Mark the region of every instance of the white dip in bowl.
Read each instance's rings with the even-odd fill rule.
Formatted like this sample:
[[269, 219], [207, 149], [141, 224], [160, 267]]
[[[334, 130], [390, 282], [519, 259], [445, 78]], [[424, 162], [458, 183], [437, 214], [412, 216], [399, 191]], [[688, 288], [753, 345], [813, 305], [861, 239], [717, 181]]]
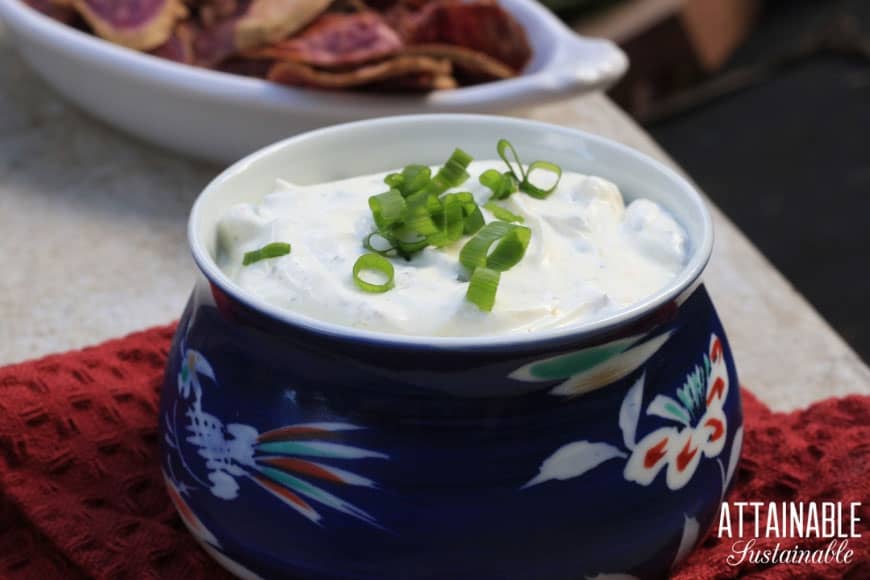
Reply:
[[[524, 257], [517, 265], [502, 274], [493, 311], [483, 312], [465, 298], [469, 274], [459, 261], [459, 252], [471, 235], [442, 248], [430, 246], [408, 260], [399, 257], [391, 258], [395, 271], [395, 287], [386, 293], [366, 293], [355, 284], [351, 273], [354, 262], [365, 251], [361, 242], [376, 229], [367, 199], [389, 189], [383, 182], [387, 172], [305, 186], [278, 180], [275, 190], [257, 202], [233, 204], [218, 221], [218, 265], [229, 278], [248, 293], [276, 307], [339, 325], [394, 334], [425, 336], [488, 336], [572, 327], [609, 316], [665, 288], [685, 268], [690, 248], [685, 230], [663, 207], [642, 197], [627, 204], [616, 185], [603, 178], [565, 171], [555, 191], [542, 200], [519, 191], [495, 203], [518, 216], [533, 233]], [[506, 170], [503, 161], [475, 161], [467, 168], [471, 178], [448, 192], [471, 191], [488, 224], [497, 218], [483, 206], [493, 193], [477, 180], [486, 169]], [[243, 266], [243, 255], [273, 242], [287, 242], [293, 246], [289, 254]]]

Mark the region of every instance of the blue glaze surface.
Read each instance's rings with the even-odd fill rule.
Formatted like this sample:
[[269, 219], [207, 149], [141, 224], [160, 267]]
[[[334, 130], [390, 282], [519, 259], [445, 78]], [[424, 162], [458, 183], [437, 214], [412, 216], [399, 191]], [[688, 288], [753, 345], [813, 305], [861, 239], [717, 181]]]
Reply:
[[724, 332], [704, 287], [700, 285], [680, 304], [671, 303], [633, 323], [596, 336], [569, 337], [522, 345], [460, 350], [332, 337], [274, 320], [230, 298], [201, 278], [179, 325], [166, 374], [160, 412], [167, 486], [186, 524], [204, 545], [241, 567], [235, 571], [268, 578], [379, 579], [457, 578], [538, 579], [584, 578], [604, 574], [627, 574], [640, 578], [660, 578], [701, 537], [715, 515], [739, 455], [742, 424], [737, 375]]

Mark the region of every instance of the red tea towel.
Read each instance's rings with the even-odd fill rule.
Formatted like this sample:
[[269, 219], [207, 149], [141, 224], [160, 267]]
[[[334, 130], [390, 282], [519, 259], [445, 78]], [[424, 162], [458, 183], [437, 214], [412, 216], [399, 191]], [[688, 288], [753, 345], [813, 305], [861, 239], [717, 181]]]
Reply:
[[[178, 519], [164, 490], [158, 459], [157, 407], [160, 386], [173, 326], [156, 328], [97, 346], [0, 369], [0, 578], [96, 578], [217, 578], [228, 577], [195, 543]], [[870, 519], [870, 397], [855, 396], [821, 402], [803, 411], [787, 414], [773, 413], [748, 392], [743, 390], [746, 428], [743, 457], [729, 501], [792, 502], [826, 501], [861, 502], [862, 538], [849, 540], [854, 556], [850, 564], [727, 564], [734, 540], [718, 539], [715, 528], [674, 575], [681, 580], [716, 578], [870, 578], [870, 534], [865, 523]], [[829, 543], [822, 539], [802, 541], [801, 548], [816, 548]], [[772, 548], [777, 539], [760, 540], [757, 549]]]

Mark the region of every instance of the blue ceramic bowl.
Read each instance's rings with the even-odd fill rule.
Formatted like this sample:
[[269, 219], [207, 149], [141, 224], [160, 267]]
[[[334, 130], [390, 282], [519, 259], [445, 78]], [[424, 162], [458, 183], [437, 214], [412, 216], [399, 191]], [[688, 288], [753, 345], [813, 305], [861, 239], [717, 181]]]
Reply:
[[[711, 219], [696, 189], [671, 170], [621, 145], [577, 131], [539, 123], [497, 117], [444, 115], [389, 118], [337, 126], [295, 137], [255, 153], [225, 171], [198, 197], [189, 222], [190, 242], [200, 275], [175, 337], [162, 394], [163, 468], [168, 489], [185, 523], [207, 551], [233, 572], [244, 577], [337, 579], [573, 579], [606, 575], [661, 578], [693, 548], [713, 519], [734, 472], [741, 448], [742, 426], [738, 382], [726, 336], [700, 279], [712, 247]], [[490, 158], [500, 137], [511, 139], [529, 159], [549, 159], [570, 170], [601, 175], [615, 182], [628, 198], [647, 197], [667, 207], [688, 231], [692, 256], [673, 283], [647, 299], [610, 317], [572, 329], [490, 338], [427, 338], [399, 336], [342, 327], [271, 307], [236, 287], [214, 264], [216, 220], [230, 204], [257, 199], [270, 191], [278, 177], [304, 184], [381, 171], [411, 163], [438, 163], [457, 145], [479, 158]]]

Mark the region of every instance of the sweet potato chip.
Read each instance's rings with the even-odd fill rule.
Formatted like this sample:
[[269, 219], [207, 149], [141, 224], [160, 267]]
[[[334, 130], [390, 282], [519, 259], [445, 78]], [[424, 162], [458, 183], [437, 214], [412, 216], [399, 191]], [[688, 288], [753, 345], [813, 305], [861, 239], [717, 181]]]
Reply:
[[165, 43], [172, 33], [176, 22], [187, 15], [187, 10], [180, 0], [72, 0], [72, 4], [98, 36], [120, 45], [139, 50], [151, 50]]
[[328, 7], [332, 0], [253, 0], [248, 6], [243, 15], [235, 22], [234, 33], [235, 44], [240, 51], [254, 48], [277, 41], [301, 29], [312, 21]]
[[396, 77], [380, 82], [369, 84], [364, 89], [379, 92], [425, 92], [436, 90], [455, 89], [458, 85], [456, 79], [451, 75], [446, 75], [426, 73], [417, 73]]
[[292, 86], [304, 86], [331, 89], [341, 89], [361, 86], [408, 75], [425, 73], [443, 76], [451, 74], [451, 65], [449, 61], [420, 56], [398, 56], [388, 60], [364, 66], [353, 70], [340, 72], [319, 70], [304, 64], [288, 61], [275, 63], [269, 71], [269, 80]]
[[170, 37], [164, 44], [149, 52], [154, 55], [165, 59], [187, 64], [194, 64], [195, 58], [193, 44], [195, 36], [195, 28], [189, 22], [183, 21], [177, 24]]
[[49, 17], [65, 24], [71, 24], [75, 21], [78, 14], [69, 3], [57, 2], [50, 0], [25, 0], [25, 3], [39, 12]]
[[243, 11], [241, 0], [194, 0], [189, 4], [195, 4], [200, 23], [207, 28], [215, 26], [220, 22], [240, 15]]
[[320, 16], [300, 34], [254, 51], [244, 53], [247, 57], [274, 59], [280, 61], [292, 61], [325, 68], [354, 66], [388, 57], [397, 53], [402, 46], [399, 36], [374, 12], [360, 12], [358, 13], [328, 13]]
[[494, 2], [482, 0], [467, 3], [454, 0], [433, 0], [416, 9], [405, 3], [399, 3], [386, 11], [385, 16], [407, 44], [448, 44], [466, 48], [483, 53], [503, 63], [515, 71], [521, 71], [531, 58], [531, 50], [524, 29], [514, 17]]
[[380, 91], [429, 91], [512, 77], [520, 73], [532, 55], [523, 27], [494, 0], [21, 0], [39, 11], [77, 28], [88, 28], [103, 39], [173, 61], [243, 75], [269, 79], [289, 85], [337, 89], [362, 87]]
[[207, 17], [209, 24], [204, 22], [194, 42], [196, 62], [202, 66], [213, 67], [231, 55], [273, 43], [301, 29], [327, 8], [332, 0], [243, 0], [238, 3], [236, 13], [225, 19], [218, 19], [213, 15]]
[[447, 59], [453, 63], [454, 67], [474, 79], [479, 80], [504, 79], [514, 77], [517, 73], [509, 67], [497, 60], [483, 53], [460, 46], [444, 44], [420, 44], [405, 47], [402, 51], [403, 55], [426, 56]]
[[221, 63], [217, 68], [220, 71], [238, 75], [265, 79], [273, 63], [263, 60], [255, 60], [237, 56], [231, 57]]

